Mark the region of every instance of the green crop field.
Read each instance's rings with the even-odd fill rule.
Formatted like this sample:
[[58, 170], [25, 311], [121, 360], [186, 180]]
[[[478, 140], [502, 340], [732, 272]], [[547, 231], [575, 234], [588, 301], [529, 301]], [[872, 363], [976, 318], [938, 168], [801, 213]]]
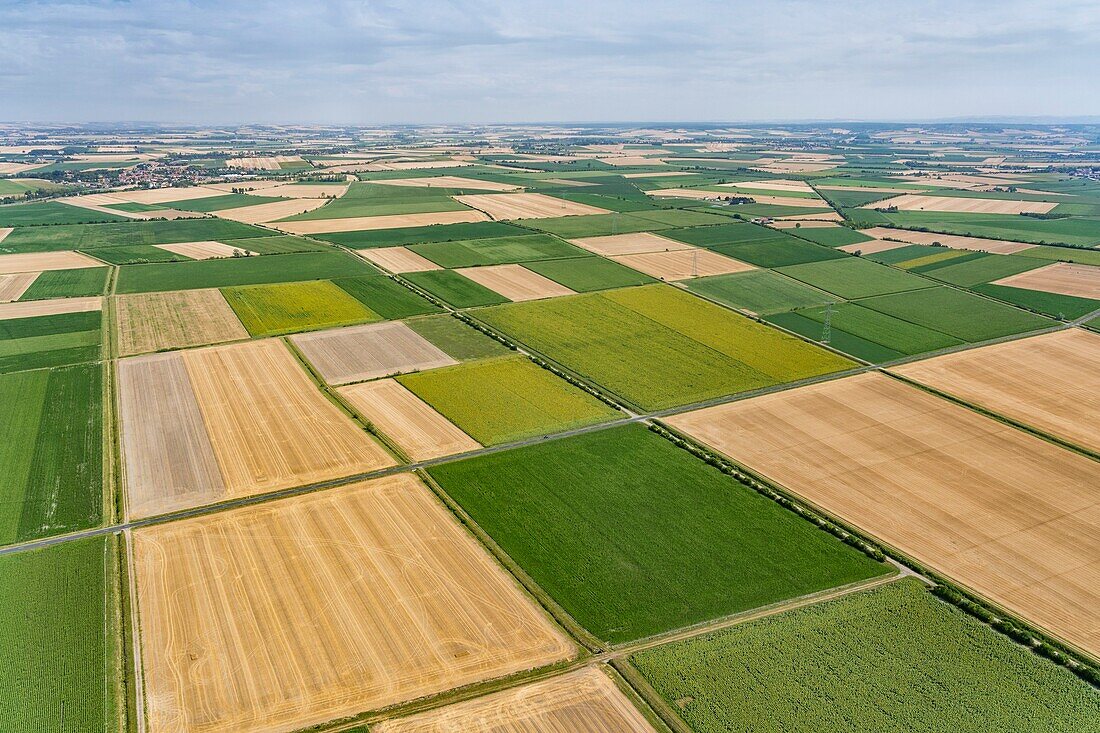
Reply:
[[1100, 266], [1100, 250], [1075, 247], [1040, 246], [1026, 250], [1021, 256], [1049, 261], [1063, 261], [1096, 266]]
[[578, 292], [586, 292], [645, 284], [655, 282], [653, 278], [616, 262], [600, 257], [578, 257], [573, 258], [536, 261], [525, 263], [526, 268]]
[[587, 630], [612, 643], [624, 642], [885, 573], [889, 569], [848, 547], [826, 533], [641, 426], [630, 425], [433, 467], [428, 472], [527, 573]]
[[[884, 347], [901, 355], [912, 355], [962, 344], [960, 340], [946, 334], [852, 303], [840, 303], [831, 308], [830, 327], [834, 335], [840, 331]], [[821, 340], [827, 307], [817, 306], [796, 311], [798, 315], [813, 321], [817, 324], [816, 332], [802, 334], [815, 340]], [[847, 351], [854, 356], [871, 361], [866, 353]], [[846, 351], [843, 345], [831, 340], [831, 346]]]
[[666, 285], [649, 286], [499, 306], [477, 311], [476, 316], [640, 408], [648, 410], [666, 408], [845, 369], [851, 362], [723, 308]]
[[278, 254], [317, 251], [329, 251], [333, 249], [326, 245], [311, 241], [301, 237], [288, 235], [252, 237], [233, 239], [229, 244], [234, 248], [254, 252], [258, 254]]
[[268, 336], [382, 320], [380, 316], [369, 309], [343, 289], [328, 280], [222, 288], [222, 293], [250, 334], [255, 337]]
[[449, 194], [462, 193], [453, 189], [380, 185], [368, 183], [353, 183], [346, 194], [314, 210], [288, 217], [281, 221], [321, 220], [339, 218], [465, 210], [470, 208], [450, 198]]
[[216, 196], [165, 203], [161, 208], [170, 208], [185, 211], [207, 213], [286, 200], [278, 197], [269, 197], [260, 195], [240, 194], [234, 194], [230, 193], [222, 196]]
[[992, 284], [983, 284], [970, 288], [976, 292], [1054, 317], [1069, 319], [1076, 319], [1100, 308], [1100, 300], [1078, 297]]
[[832, 248], [810, 243], [793, 237], [786, 237], [782, 239], [711, 246], [712, 250], [739, 260], [762, 267], [778, 267], [830, 260], [850, 259], [849, 255]]
[[635, 667], [697, 733], [768, 731], [807, 733], [822, 731], [997, 731], [1001, 733], [1074, 733], [1095, 728], [1100, 716], [1100, 695], [1070, 673], [1028, 651], [960, 611], [937, 600], [915, 580], [903, 580], [879, 588], [757, 620], [709, 635], [648, 650], [632, 657]]
[[[904, 353], [891, 349], [838, 328], [831, 328], [828, 343], [834, 349], [871, 363], [878, 363], [890, 361], [903, 357]], [[767, 321], [811, 340], [822, 342], [825, 337], [823, 323], [808, 317], [797, 311], [771, 314], [765, 317]]]
[[912, 274], [857, 257], [846, 256], [842, 259], [796, 265], [778, 268], [782, 273], [813, 286], [847, 299], [858, 298], [935, 286], [933, 282]]
[[463, 240], [484, 239], [502, 236], [517, 236], [529, 233], [526, 229], [502, 222], [475, 222], [444, 225], [435, 225], [394, 229], [372, 230], [311, 235], [316, 238], [356, 249]]
[[458, 273], [447, 270], [430, 271], [405, 273], [401, 276], [436, 297], [457, 308], [465, 308], [506, 303], [508, 299]]
[[860, 305], [949, 335], [967, 342], [976, 342], [1053, 326], [1055, 321], [960, 290], [943, 286], [929, 289], [876, 297], [859, 301]]
[[124, 222], [130, 220], [125, 217], [56, 202], [49, 201], [20, 204], [0, 205], [0, 227], [32, 227], [38, 225], [80, 224], [94, 222]]
[[796, 236], [825, 246], [836, 247], [869, 241], [873, 238], [853, 229], [841, 226], [835, 227], [804, 227], [788, 230]]
[[54, 192], [63, 190], [66, 185], [43, 179], [31, 178], [22, 178], [20, 179], [0, 179], [0, 197], [22, 197], [29, 191], [41, 191]]
[[882, 215], [891, 224], [907, 228], [917, 228], [938, 232], [1030, 242], [1042, 244], [1059, 243], [1088, 247], [1100, 244], [1100, 219], [1069, 218], [1053, 219], [1041, 219], [1016, 215], [960, 213], [921, 211], [901, 211]]
[[99, 311], [73, 313], [0, 320], [0, 373], [35, 369], [94, 361], [100, 359], [101, 325], [101, 315]]
[[408, 320], [406, 325], [457, 361], [465, 361], [508, 354], [510, 350], [499, 342], [464, 323], [456, 317], [449, 315], [439, 315]]
[[379, 274], [377, 270], [359, 258], [343, 252], [333, 251], [256, 257], [216, 259], [172, 263], [123, 266], [119, 269], [115, 291], [120, 294], [301, 281], [311, 279], [329, 279], [374, 274]]
[[650, 219], [644, 219], [634, 214], [615, 213], [583, 216], [573, 216], [527, 220], [523, 221], [525, 227], [552, 234], [568, 239], [583, 237], [600, 236], [658, 230], [673, 228], [677, 224], [669, 224]]
[[115, 536], [84, 538], [55, 546], [0, 557], [0, 700], [0, 728], [7, 733], [78, 733], [118, 730], [122, 702], [117, 693], [119, 672], [117, 660], [122, 636], [113, 610], [117, 569]]
[[191, 261], [192, 258], [150, 245], [143, 244], [84, 249], [83, 252], [98, 259], [115, 265], [174, 262], [179, 261]]
[[353, 278], [342, 278], [332, 281], [338, 286], [375, 313], [387, 320], [401, 319], [413, 316], [439, 312], [441, 309], [407, 287], [384, 275], [369, 275]]
[[5, 405], [5, 419], [0, 422], [0, 545], [24, 541], [96, 526], [101, 521], [103, 501], [102, 464], [102, 378], [100, 365], [76, 365], [47, 370], [29, 371], [0, 375], [0, 403]]
[[837, 300], [834, 296], [777, 273], [767, 270], [754, 270], [746, 272], [692, 279], [685, 282], [685, 286], [691, 291], [735, 308], [743, 309], [761, 315], [828, 303]]
[[483, 445], [505, 443], [600, 422], [620, 417], [621, 413], [523, 357], [507, 356], [500, 358], [466, 363], [397, 377], [402, 384]]
[[737, 223], [724, 223], [712, 226], [696, 227], [663, 231], [660, 235], [697, 246], [710, 247], [719, 245], [749, 242], [782, 241], [790, 238], [785, 233], [762, 226], [739, 222]]
[[499, 237], [487, 239], [410, 245], [409, 249], [445, 268], [454, 268], [487, 265], [517, 263], [535, 260], [583, 256], [585, 251], [554, 237], [543, 234], [531, 234], [526, 236], [508, 237]]
[[78, 269], [47, 271], [40, 273], [28, 289], [21, 296], [20, 301], [68, 297], [86, 297], [102, 295], [106, 292], [109, 267], [91, 267]]
[[963, 287], [969, 287], [1017, 274], [1049, 264], [1040, 260], [1018, 255], [985, 254], [981, 256], [970, 258], [965, 261], [947, 261], [941, 266], [922, 271], [929, 277]]
[[266, 230], [232, 221], [205, 218], [162, 221], [127, 221], [123, 223], [97, 224], [82, 224], [18, 228], [0, 243], [0, 252], [27, 252], [90, 249], [114, 246], [129, 246], [141, 244], [164, 244], [199, 241], [222, 241], [260, 237], [270, 233]]

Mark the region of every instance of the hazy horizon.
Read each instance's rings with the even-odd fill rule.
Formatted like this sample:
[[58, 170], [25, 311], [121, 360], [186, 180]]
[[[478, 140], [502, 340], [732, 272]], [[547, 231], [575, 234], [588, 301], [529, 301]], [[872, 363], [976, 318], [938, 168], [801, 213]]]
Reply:
[[1100, 116], [1100, 82], [1095, 74], [1073, 72], [1096, 66], [1100, 44], [1100, 16], [1094, 3], [1075, 0], [1035, 3], [929, 2], [916, 7], [859, 1], [835, 4], [782, 0], [764, 5], [742, 2], [656, 3], [506, 2], [495, 0], [455, 0], [417, 3], [413, 11], [398, 3], [334, 1], [304, 7], [276, 2], [40, 2], [0, 3], [0, 117], [10, 122], [64, 123], [136, 120], [174, 124], [457, 124], [620, 121], [784, 123], [817, 122], [961, 122], [1000, 118], [1057, 120]]

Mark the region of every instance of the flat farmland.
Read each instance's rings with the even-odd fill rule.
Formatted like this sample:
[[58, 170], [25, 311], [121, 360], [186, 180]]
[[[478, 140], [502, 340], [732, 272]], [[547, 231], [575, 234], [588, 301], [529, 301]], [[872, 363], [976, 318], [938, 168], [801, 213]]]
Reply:
[[149, 516], [177, 509], [372, 471], [395, 463], [388, 454], [320, 392], [282, 342], [267, 340], [124, 359], [119, 362], [120, 416], [129, 516]]
[[841, 298], [860, 298], [932, 287], [934, 282], [921, 277], [857, 257], [845, 257], [841, 259], [833, 259], [779, 267], [778, 272], [817, 288], [834, 294]]
[[643, 409], [661, 409], [848, 368], [852, 362], [664, 284], [633, 288], [494, 307], [477, 311], [477, 317]]
[[621, 417], [621, 413], [523, 357], [508, 356], [495, 359], [477, 361], [400, 376], [396, 380], [483, 445], [499, 444], [583, 426]]
[[1034, 290], [1070, 296], [1096, 299], [1100, 300], [1100, 266], [1083, 265], [1060, 262], [997, 280], [991, 284]]
[[1067, 329], [1062, 331], [955, 353], [895, 367], [890, 370], [905, 377], [1094, 451], [1100, 452], [1100, 347], [1100, 336], [1080, 329]]
[[101, 357], [102, 321], [100, 311], [80, 311], [71, 313], [60, 313], [18, 318], [0, 318], [0, 372], [5, 373], [97, 361]]
[[577, 292], [586, 292], [652, 283], [653, 279], [647, 275], [602, 257], [592, 256], [536, 261], [525, 263], [524, 267]]
[[824, 730], [913, 731], [986, 730], [1007, 733], [1028, 733], [1039, 729], [1053, 733], [1073, 733], [1089, 728], [1100, 715], [1098, 696], [1082, 681], [931, 595], [917, 580], [903, 580], [881, 587], [746, 623], [713, 634], [642, 652], [630, 659], [646, 679], [697, 733], [768, 731], [811, 733]]
[[886, 227], [874, 227], [863, 231], [864, 234], [879, 240], [896, 240], [902, 242], [927, 245], [938, 244], [948, 248], [982, 251], [998, 254], [1013, 254], [1033, 248], [1034, 244], [976, 237], [928, 232], [913, 231]]
[[27, 290], [33, 283], [40, 273], [34, 272], [28, 273], [20, 273], [4, 275], [0, 275], [0, 303], [15, 301], [20, 299]]
[[506, 298], [498, 293], [483, 286], [452, 270], [439, 270], [406, 274], [404, 278], [427, 292], [457, 308], [465, 308], [499, 304], [508, 302]]
[[4, 274], [74, 269], [101, 266], [101, 262], [85, 255], [74, 251], [57, 251], [53, 252], [41, 252], [0, 254], [0, 274]]
[[434, 466], [427, 472], [548, 593], [581, 625], [598, 637], [617, 644], [886, 573], [888, 569], [640, 425], [630, 425]]
[[143, 661], [149, 733], [215, 730], [281, 733], [573, 657], [574, 646], [423, 485], [408, 473], [322, 492], [143, 529], [134, 533], [134, 570], [141, 620], [140, 654]]
[[653, 252], [661, 252], [691, 249], [691, 245], [648, 232], [633, 233], [605, 236], [576, 238], [569, 241], [573, 244], [596, 254], [604, 256], [615, 256], [639, 254]]
[[411, 250], [443, 267], [452, 268], [499, 264], [508, 264], [555, 258], [581, 256], [583, 252], [569, 244], [547, 234], [530, 234], [522, 236], [494, 237], [486, 239], [410, 245]]
[[401, 214], [283, 222], [278, 223], [277, 229], [293, 234], [306, 235], [366, 231], [412, 227], [490, 221], [489, 217], [481, 211], [472, 210]]
[[78, 733], [119, 730], [121, 701], [118, 696], [118, 657], [122, 636], [114, 620], [113, 597], [117, 581], [116, 541], [113, 536], [80, 539], [55, 546], [0, 557], [0, 695], [4, 701], [0, 708], [0, 728], [7, 733]]
[[861, 207], [873, 209], [895, 207], [901, 211], [928, 211], [1006, 215], [1027, 213], [1046, 214], [1058, 204], [1053, 202], [1025, 201], [1002, 199], [968, 198], [914, 194], [903, 194], [898, 196], [868, 204]]
[[753, 270], [753, 266], [710, 250], [695, 248], [663, 252], [657, 252], [615, 256], [611, 257], [613, 261], [644, 273], [660, 280], [673, 281], [683, 280], [692, 278], [728, 274]]
[[249, 256], [257, 254], [242, 247], [237, 247], [214, 241], [207, 241], [203, 242], [190, 242], [170, 244], [151, 245], [158, 248], [194, 260], [231, 257], [237, 252], [242, 252]]
[[607, 675], [595, 668], [589, 667], [568, 674], [402, 719], [386, 721], [374, 728], [379, 733], [451, 733], [457, 731], [472, 733], [527, 733], [534, 730], [543, 733], [656, 733], [654, 728]]
[[32, 300], [68, 297], [88, 297], [102, 295], [106, 292], [107, 280], [109, 269], [105, 267], [91, 267], [41, 272], [22, 296], [21, 300]]
[[404, 372], [435, 368], [455, 364], [455, 360], [418, 334], [403, 323], [381, 323], [292, 336], [291, 340], [329, 384], [342, 384], [388, 376]]
[[746, 272], [697, 279], [685, 284], [689, 290], [732, 307], [742, 309], [760, 315], [817, 305], [822, 305], [835, 299], [829, 294], [769, 270], [756, 269]]
[[257, 337], [276, 335], [305, 330], [312, 330], [381, 320], [380, 316], [368, 308], [347, 292], [330, 281], [315, 281], [269, 284], [225, 288], [222, 292], [229, 305], [251, 335]]
[[26, 371], [0, 376], [0, 402], [5, 406], [0, 430], [0, 544], [9, 544], [97, 526], [102, 521], [103, 503], [102, 457], [102, 373], [100, 365], [78, 365], [46, 370]]
[[867, 298], [859, 301], [860, 306], [972, 343], [1051, 327], [1057, 323], [1047, 318], [957, 289], [939, 286], [931, 288]]
[[78, 224], [16, 229], [3, 243], [4, 248], [18, 246], [24, 252], [41, 252], [67, 250], [85, 250], [104, 247], [165, 244], [179, 242], [212, 241], [226, 242], [233, 239], [262, 237], [271, 233], [263, 229], [235, 222], [213, 219], [179, 219], [177, 220], [130, 222], [100, 224]]
[[121, 294], [203, 288], [241, 286], [337, 278], [378, 274], [377, 270], [361, 259], [347, 253], [329, 251], [242, 258], [234, 258], [134, 265], [119, 268], [115, 292]]
[[116, 322], [119, 356], [127, 356], [142, 353], [204, 345], [249, 338], [249, 334], [217, 288], [118, 296], [116, 302]]
[[359, 413], [398, 445], [412, 461], [420, 461], [477, 449], [482, 446], [418, 397], [393, 379], [382, 379], [344, 387], [338, 390], [345, 400]]
[[387, 270], [395, 273], [416, 272], [440, 269], [440, 266], [403, 246], [381, 247], [362, 250], [360, 254], [366, 259]]
[[1095, 610], [1100, 602], [1100, 526], [1097, 514], [1096, 462], [881, 374], [869, 373], [673, 417], [667, 422], [963, 584], [1093, 654], [1100, 650], [1100, 632], [1095, 623]]
[[479, 194], [454, 196], [455, 200], [472, 208], [483, 212], [495, 220], [509, 220], [533, 218], [549, 218], [569, 216], [607, 214], [609, 210], [537, 193], [513, 193], [511, 194]]
[[457, 270], [460, 274], [514, 302], [576, 294], [573, 290], [517, 264], [506, 264], [481, 267], [464, 268]]

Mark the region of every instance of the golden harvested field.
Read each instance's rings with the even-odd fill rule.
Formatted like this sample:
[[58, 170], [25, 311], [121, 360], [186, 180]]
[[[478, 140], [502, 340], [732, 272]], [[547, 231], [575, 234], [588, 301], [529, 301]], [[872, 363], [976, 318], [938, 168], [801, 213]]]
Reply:
[[0, 242], [1, 242], [15, 229], [10, 227], [0, 227]]
[[1071, 296], [1100, 299], [1100, 267], [1087, 265], [1058, 262], [1033, 270], [996, 280], [993, 284], [1009, 286]]
[[455, 271], [514, 302], [577, 294], [573, 290], [517, 264], [461, 268]]
[[1092, 654], [1100, 654], [1100, 629], [1095, 620], [1100, 605], [1100, 485], [1096, 462], [884, 375], [874, 372], [754, 398], [669, 418], [667, 422], [800, 495]]
[[442, 269], [440, 266], [403, 246], [396, 246], [392, 247], [376, 248], [356, 251], [359, 255], [371, 262], [393, 273], [417, 272]]
[[316, 493], [136, 530], [133, 534], [134, 570], [141, 621], [140, 653], [143, 663], [149, 733], [212, 731], [282, 733], [570, 658], [577, 650], [427, 489], [408, 473]]
[[663, 164], [663, 161], [650, 157], [633, 155], [635, 156], [622, 156], [598, 158], [599, 161], [613, 166], [650, 166]]
[[102, 297], [94, 297], [80, 297], [21, 302], [0, 303], [0, 320], [31, 317], [36, 316], [93, 311], [102, 310]]
[[1067, 329], [1062, 331], [945, 355], [896, 367], [890, 370], [913, 380], [1087, 448], [1100, 452], [1100, 335], [1079, 329]]
[[374, 728], [379, 733], [542, 733], [653, 733], [654, 729], [608, 676], [595, 667], [587, 667], [574, 672], [401, 719], [386, 721]]
[[258, 195], [268, 195], [258, 193], [261, 191], [287, 185], [292, 185], [280, 180], [264, 180], [233, 181], [224, 183], [216, 183], [206, 184], [204, 188], [215, 189], [221, 191], [223, 195], [227, 193], [231, 193], [235, 190], [242, 190], [246, 193], [255, 193]]
[[665, 171], [661, 172], [650, 172], [638, 173], [622, 174], [622, 177], [627, 179], [648, 178], [671, 177], [676, 177], [696, 175], [692, 173], [684, 171]]
[[908, 246], [905, 242], [892, 241], [888, 240], [870, 240], [841, 246], [836, 249], [850, 253], [859, 252], [863, 254], [871, 254], [900, 248]]
[[1032, 248], [1038, 245], [1022, 242], [1006, 241], [966, 236], [904, 230], [885, 227], [874, 227], [869, 229], [862, 230], [863, 234], [880, 239], [889, 239], [907, 243], [929, 245], [937, 243], [949, 248], [982, 251], [999, 254], [1012, 254]]
[[384, 215], [380, 216], [286, 222], [279, 222], [272, 225], [278, 229], [287, 233], [303, 235], [352, 231], [364, 231], [381, 229], [415, 227], [431, 225], [488, 221], [490, 217], [479, 211], [471, 209], [462, 211], [435, 212], [415, 214]]
[[218, 343], [250, 338], [247, 332], [218, 289], [197, 289], [185, 291], [158, 292], [118, 296], [116, 302], [118, 344], [120, 356]]
[[458, 189], [473, 189], [503, 192], [520, 190], [520, 186], [492, 181], [475, 179], [458, 176], [433, 176], [427, 177], [381, 180], [369, 181], [376, 184], [398, 186], [451, 188]]
[[218, 258], [232, 257], [235, 251], [242, 251], [250, 255], [257, 254], [248, 250], [244, 250], [216, 241], [203, 241], [201, 242], [193, 242], [169, 244], [153, 245], [155, 247], [196, 260]]
[[401, 322], [383, 322], [294, 335], [289, 338], [329, 384], [340, 384], [451, 365], [458, 362]]
[[36, 272], [30, 272], [28, 273], [21, 273], [4, 275], [0, 275], [0, 303], [4, 303], [18, 300], [23, 294], [37, 278], [40, 273]]
[[233, 496], [245, 496], [372, 471], [395, 464], [393, 459], [341, 410], [324, 397], [284, 344], [274, 339], [185, 351], [183, 356], [228, 492]]
[[85, 268], [90, 267], [103, 266], [104, 263], [80, 253], [71, 251], [7, 254], [0, 255], [0, 274], [4, 274]]
[[173, 352], [118, 360], [118, 381], [122, 453], [125, 471], [127, 518], [133, 519], [216, 502], [229, 498], [181, 352]]
[[294, 156], [276, 155], [278, 156], [256, 157], [249, 157], [231, 158], [226, 161], [226, 166], [241, 168], [248, 170], [271, 170], [276, 171], [281, 170], [280, 162], [297, 162], [302, 160], [299, 156]]
[[420, 461], [478, 449], [481, 445], [440, 414], [433, 408], [393, 379], [381, 379], [340, 388], [338, 391], [354, 409], [396, 443], [412, 461]]
[[192, 200], [223, 195], [226, 192], [207, 187], [191, 186], [193, 187], [169, 188], [161, 188], [145, 190], [125, 191], [119, 191], [112, 194], [126, 201], [147, 204], [158, 204]]
[[847, 191], [873, 193], [896, 193], [900, 194], [911, 193], [910, 189], [891, 187], [867, 186], [834, 186], [823, 185], [816, 187], [820, 190], [833, 191]]
[[461, 195], [452, 197], [457, 201], [487, 214], [494, 220], [508, 220], [532, 218], [543, 218], [611, 213], [608, 210], [536, 193], [514, 193], [512, 194], [487, 194]]
[[905, 194], [864, 205], [860, 208], [873, 209], [897, 206], [898, 210], [911, 211], [921, 210], [966, 213], [1012, 214], [1031, 213], [1047, 213], [1058, 204], [1053, 202], [1018, 201], [1002, 199], [968, 198], [933, 196], [917, 194]]
[[616, 235], [580, 238], [567, 240], [571, 243], [596, 254], [604, 256], [626, 255], [644, 253], [694, 249], [691, 245], [664, 237], [657, 234], [644, 232]]
[[818, 172], [832, 169], [837, 167], [841, 163], [837, 162], [808, 162], [785, 161], [781, 162], [769, 163], [760, 166], [754, 170], [777, 174], [806, 173]]
[[755, 267], [712, 251], [699, 248], [692, 249], [616, 256], [609, 258], [617, 262], [656, 278], [668, 281], [677, 281], [691, 278], [740, 272], [756, 269]]
[[0, 162], [0, 175], [15, 175], [46, 166], [47, 163], [28, 164], [24, 163], [8, 162]]
[[212, 212], [217, 216], [221, 218], [248, 224], [265, 223], [313, 210], [327, 203], [326, 199], [304, 198], [299, 198], [260, 204]]
[[724, 187], [743, 188], [761, 190], [773, 190], [779, 192], [797, 192], [810, 193], [814, 190], [804, 181], [784, 179], [767, 179], [763, 180], [738, 182], [724, 184], [717, 184]]

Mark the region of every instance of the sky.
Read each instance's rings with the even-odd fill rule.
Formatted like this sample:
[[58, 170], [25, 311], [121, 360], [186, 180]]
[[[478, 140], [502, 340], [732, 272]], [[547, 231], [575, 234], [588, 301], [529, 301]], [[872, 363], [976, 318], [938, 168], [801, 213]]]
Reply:
[[53, 2], [42, 0], [0, 0], [0, 120], [34, 122], [142, 121], [184, 124], [281, 123], [303, 122], [340, 124], [667, 121], [917, 120], [1000, 116], [1053, 117], [1100, 115], [1100, 9], [1096, 0], [923, 1], [667, 0], [345, 0], [294, 2], [215, 0]]

